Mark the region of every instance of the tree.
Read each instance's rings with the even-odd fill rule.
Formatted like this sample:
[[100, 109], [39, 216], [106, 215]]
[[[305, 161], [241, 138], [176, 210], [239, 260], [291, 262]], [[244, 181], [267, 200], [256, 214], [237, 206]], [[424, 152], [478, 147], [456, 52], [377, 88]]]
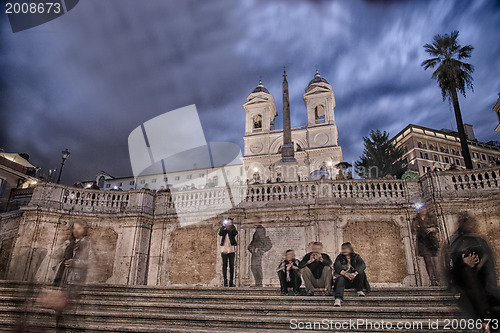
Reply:
[[356, 171], [361, 178], [379, 178], [391, 175], [399, 178], [403, 175], [407, 168], [407, 162], [402, 158], [404, 153], [403, 148], [395, 146], [389, 139], [389, 133], [378, 130], [374, 131], [372, 130], [368, 137], [363, 137], [364, 145], [364, 150], [359, 160], [355, 162]]
[[457, 90], [465, 97], [465, 93], [466, 87], [472, 90], [473, 86], [472, 83], [473, 79], [471, 75], [474, 69], [472, 65], [461, 61], [462, 59], [469, 58], [473, 49], [471, 45], [462, 46], [458, 44], [457, 40], [459, 33], [457, 30], [448, 35], [436, 35], [432, 44], [428, 44], [424, 45], [424, 50], [433, 57], [422, 62], [421, 66], [426, 70], [438, 66], [431, 76], [437, 80], [444, 100], [448, 97], [451, 101], [453, 105], [462, 152], [465, 163], [467, 169], [472, 169], [473, 167], [470, 153], [464, 128], [459, 104]]

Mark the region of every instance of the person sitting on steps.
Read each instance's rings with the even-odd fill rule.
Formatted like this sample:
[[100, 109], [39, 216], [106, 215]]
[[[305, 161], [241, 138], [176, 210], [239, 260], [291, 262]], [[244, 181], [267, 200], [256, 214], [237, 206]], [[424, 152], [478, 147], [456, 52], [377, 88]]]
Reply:
[[302, 282], [299, 269], [299, 260], [295, 258], [295, 252], [291, 249], [286, 251], [284, 260], [282, 260], [277, 269], [278, 276], [280, 281], [281, 289], [281, 295], [288, 295], [288, 288], [292, 288], [294, 295], [299, 295], [300, 291], [299, 289]]
[[335, 299], [334, 306], [341, 306], [344, 296], [344, 290], [347, 288], [355, 288], [357, 292], [358, 296], [366, 296], [363, 291], [364, 287], [369, 293], [370, 289], [365, 273], [366, 265], [361, 256], [355, 253], [352, 244], [348, 242], [342, 244], [341, 248], [341, 252], [337, 257], [334, 264], [335, 284]]
[[311, 252], [307, 253], [302, 260], [299, 265], [305, 285], [308, 297], [314, 295], [314, 288], [325, 288], [327, 295], [332, 295], [332, 271], [331, 269], [332, 261], [328, 255], [323, 252], [323, 246], [321, 242], [313, 242], [311, 248]]

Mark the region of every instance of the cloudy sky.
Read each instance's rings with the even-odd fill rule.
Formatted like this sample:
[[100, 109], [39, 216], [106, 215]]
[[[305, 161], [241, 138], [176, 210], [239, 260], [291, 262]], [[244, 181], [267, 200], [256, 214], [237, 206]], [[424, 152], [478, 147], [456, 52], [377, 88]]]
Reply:
[[[460, 30], [460, 44], [471, 44], [475, 47], [470, 62], [475, 66], [473, 91], [460, 98], [464, 121], [473, 124], [478, 138], [483, 141], [500, 140], [500, 135], [493, 130], [496, 117], [492, 109], [500, 91], [500, 0], [367, 1], [232, 0], [182, 1], [83, 0], [72, 10], [58, 19], [28, 30], [13, 34], [4, 13], [0, 24], [1, 90], [0, 147], [9, 152], [28, 152], [32, 162], [45, 170], [59, 167], [61, 150], [68, 148], [71, 152], [63, 177], [63, 183], [72, 184], [76, 178], [91, 179], [101, 169], [115, 176], [132, 175], [126, 139], [132, 130], [146, 121], [165, 112], [196, 103], [207, 141], [229, 141], [242, 145], [245, 119], [242, 105], [261, 77], [265, 85], [276, 98], [277, 108], [281, 112], [281, 74], [283, 65], [287, 65], [291, 99], [292, 126], [305, 125], [306, 118], [302, 95], [317, 66], [320, 72], [333, 86], [337, 105], [335, 110], [340, 142], [346, 160], [357, 160], [362, 150], [362, 138], [372, 129], [380, 129], [395, 134], [409, 123], [436, 128], [455, 128], [452, 107], [442, 100], [439, 89], [430, 72], [422, 70], [420, 63], [427, 57], [422, 46], [432, 40], [434, 35]], [[278, 128], [282, 125], [281, 115], [277, 120]]]

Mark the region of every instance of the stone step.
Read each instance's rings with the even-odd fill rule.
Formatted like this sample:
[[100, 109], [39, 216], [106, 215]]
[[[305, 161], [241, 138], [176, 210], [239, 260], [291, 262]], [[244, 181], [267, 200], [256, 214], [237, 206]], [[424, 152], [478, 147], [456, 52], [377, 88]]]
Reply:
[[[119, 293], [123, 295], [136, 294], [160, 295], [173, 293], [178, 294], [209, 294], [232, 295], [280, 295], [280, 288], [272, 287], [259, 288], [237, 287], [232, 288], [212, 287], [162, 287], [156, 288], [144, 286], [124, 286], [102, 285], [87, 285], [82, 288], [82, 292], [103, 293]], [[446, 289], [441, 287], [415, 288], [373, 288], [370, 295], [383, 296], [435, 296], [439, 295], [443, 296], [450, 295]], [[16, 290], [20, 292], [38, 290], [45, 287], [51, 287], [48, 285], [35, 285], [30, 288], [26, 285], [12, 286], [2, 285], [0, 282], [0, 293], [5, 293]], [[346, 290], [347, 294], [354, 294], [354, 290]], [[319, 296], [325, 292], [320, 290], [316, 292]]]
[[[362, 332], [388, 332], [393, 331], [398, 323], [409, 323], [414, 326], [421, 322], [422, 329], [414, 329], [419, 332], [450, 332], [449, 328], [444, 330], [444, 320], [438, 320], [438, 329], [428, 329], [428, 320], [424, 318], [413, 319], [401, 318], [379, 318], [367, 319], [359, 316], [346, 319], [342, 319], [331, 317], [306, 317], [300, 316], [296, 317], [280, 316], [267, 317], [263, 318], [258, 316], [234, 316], [206, 315], [202, 316], [195, 314], [164, 314], [160, 315], [136, 314], [131, 314], [127, 316], [111, 313], [90, 312], [85, 315], [78, 312], [74, 314], [68, 314], [65, 318], [65, 326], [69, 328], [80, 328], [84, 327], [93, 331], [124, 332], [156, 332], [161, 330], [171, 332], [178, 330], [184, 326], [192, 331], [201, 328], [205, 331], [219, 331], [238, 330], [242, 332], [271, 332], [290, 331], [291, 324], [305, 323], [321, 323], [325, 321], [335, 328], [335, 324], [348, 323], [350, 319], [354, 320], [363, 319], [366, 323], [360, 326]], [[50, 312], [37, 311], [32, 316], [32, 321], [39, 325], [49, 327], [54, 325], [54, 318]], [[365, 328], [373, 328], [366, 321], [375, 325], [382, 322], [386, 323], [385, 329], [380, 328], [370, 329]], [[0, 315], [0, 321], [11, 326], [13, 320]], [[388, 322], [392, 325], [393, 329], [387, 329]], [[336, 332], [350, 332], [350, 330], [340, 330]], [[410, 329], [398, 331], [406, 332], [413, 331]], [[468, 330], [460, 330], [460, 332], [471, 332]], [[306, 330], [310, 332], [315, 330]]]
[[[81, 296], [81, 301], [90, 304], [97, 304], [104, 302], [111, 304], [136, 304], [140, 303], [151, 304], [160, 304], [185, 302], [203, 304], [245, 304], [284, 305], [315, 305], [331, 306], [334, 299], [333, 297], [319, 296], [288, 296], [266, 295], [215, 295], [201, 294], [197, 295], [189, 294], [139, 295], [117, 295], [114, 293], [96, 294], [92, 293], [86, 293]], [[349, 306], [388, 306], [392, 307], [403, 306], [411, 307], [415, 306], [438, 307], [445, 305], [452, 306], [456, 304], [455, 299], [451, 296], [435, 296], [431, 297], [413, 296], [370, 296], [360, 297], [353, 295], [346, 295], [344, 303]], [[18, 295], [4, 295], [0, 299], [0, 304], [7, 305], [16, 305], [28, 299], [36, 300], [36, 297]]]

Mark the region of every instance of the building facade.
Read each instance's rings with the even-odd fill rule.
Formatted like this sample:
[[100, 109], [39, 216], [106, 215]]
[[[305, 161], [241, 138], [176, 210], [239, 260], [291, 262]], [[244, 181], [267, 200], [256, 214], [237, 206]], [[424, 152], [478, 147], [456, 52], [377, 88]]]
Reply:
[[[338, 143], [338, 135], [334, 112], [335, 106], [335, 96], [331, 85], [317, 72], [307, 86], [303, 95], [307, 120], [307, 126], [291, 128], [291, 135], [297, 162], [297, 180], [307, 180], [312, 171], [323, 169], [331, 173], [335, 172], [333, 167], [342, 160], [342, 151]], [[278, 182], [283, 181], [283, 167], [280, 163], [282, 156], [281, 151], [283, 144], [283, 130], [275, 128], [275, 120], [277, 113], [274, 98], [264, 86], [261, 81], [247, 98], [247, 102], [243, 105], [245, 112], [244, 154], [243, 161], [246, 177], [251, 182]]]
[[[37, 184], [39, 180], [35, 177], [37, 168], [17, 153], [10, 153], [0, 152], [0, 213], [12, 209], [18, 208], [20, 202], [12, 202], [13, 191], [27, 189]], [[24, 201], [20, 203], [28, 204], [29, 200], [28, 196], [27, 202]], [[13, 205], [16, 207], [11, 207]]]
[[493, 106], [493, 111], [495, 112], [497, 116], [498, 124], [495, 129], [495, 131], [500, 131], [500, 94], [499, 92], [499, 97], [494, 107]]
[[[465, 164], [461, 152], [460, 141], [457, 133], [453, 131], [444, 129], [438, 130], [428, 128], [412, 124], [409, 124], [391, 140], [398, 147], [402, 147], [404, 151], [403, 158], [407, 160], [408, 164], [408, 169], [422, 175], [431, 170], [441, 171], [456, 168], [461, 169], [465, 169]], [[479, 142], [475, 137], [473, 129], [471, 125], [465, 124], [465, 128], [474, 168], [484, 168], [496, 164], [500, 159], [500, 147], [496, 145], [492, 142], [486, 143]]]

